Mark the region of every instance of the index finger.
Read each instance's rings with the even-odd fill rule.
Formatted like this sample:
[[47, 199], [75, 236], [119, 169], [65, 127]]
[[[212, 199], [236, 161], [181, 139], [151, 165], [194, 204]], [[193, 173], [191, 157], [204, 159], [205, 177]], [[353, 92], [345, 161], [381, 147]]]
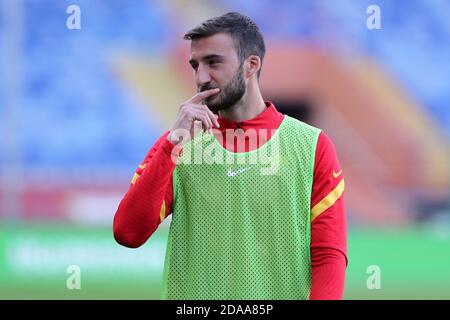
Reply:
[[205, 99], [210, 96], [219, 92], [221, 90], [218, 88], [213, 88], [215, 89], [211, 89], [200, 92], [195, 95], [189, 100], [186, 102], [190, 103], [199, 104]]

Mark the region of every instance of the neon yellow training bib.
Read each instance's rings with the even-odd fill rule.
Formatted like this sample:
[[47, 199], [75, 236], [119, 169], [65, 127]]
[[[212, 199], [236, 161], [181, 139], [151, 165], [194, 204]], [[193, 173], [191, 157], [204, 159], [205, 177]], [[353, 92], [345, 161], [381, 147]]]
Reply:
[[254, 151], [238, 153], [227, 151], [212, 134], [201, 134], [186, 144], [173, 175], [174, 204], [165, 260], [162, 299], [308, 299], [311, 287], [310, 226], [311, 195], [316, 144], [321, 130], [286, 115], [281, 124], [270, 140]]

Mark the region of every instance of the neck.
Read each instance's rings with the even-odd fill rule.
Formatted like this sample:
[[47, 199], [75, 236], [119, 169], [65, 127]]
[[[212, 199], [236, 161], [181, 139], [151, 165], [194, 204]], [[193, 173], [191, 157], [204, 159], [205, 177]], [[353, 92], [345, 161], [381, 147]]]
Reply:
[[252, 81], [249, 85], [246, 92], [242, 98], [234, 105], [224, 110], [220, 110], [218, 113], [221, 118], [231, 121], [238, 121], [236, 122], [252, 119], [256, 117], [263, 112], [266, 108], [265, 104], [257, 84], [255, 85]]

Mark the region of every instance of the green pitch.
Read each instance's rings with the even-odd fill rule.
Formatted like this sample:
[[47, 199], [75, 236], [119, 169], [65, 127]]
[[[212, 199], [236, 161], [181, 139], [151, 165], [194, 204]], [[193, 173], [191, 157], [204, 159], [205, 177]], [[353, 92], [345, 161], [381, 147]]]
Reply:
[[[159, 299], [167, 232], [167, 225], [163, 225], [149, 240], [145, 245], [137, 249], [128, 249], [115, 244], [110, 228], [86, 228], [58, 225], [3, 225], [0, 229], [0, 299]], [[350, 229], [348, 238], [349, 262], [344, 299], [450, 299], [450, 233], [446, 232], [417, 227], [406, 230], [388, 230]], [[80, 271], [79, 278], [80, 289], [69, 289], [68, 281], [75, 276], [69, 271], [68, 266], [78, 266]], [[380, 271], [378, 288], [371, 289], [369, 278], [374, 275], [369, 266], [374, 266]]]

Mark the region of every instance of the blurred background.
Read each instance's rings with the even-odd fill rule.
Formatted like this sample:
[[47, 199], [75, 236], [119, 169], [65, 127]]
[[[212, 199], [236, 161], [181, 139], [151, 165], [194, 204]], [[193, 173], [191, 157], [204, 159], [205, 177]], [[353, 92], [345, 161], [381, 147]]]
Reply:
[[[346, 195], [348, 227], [348, 264], [345, 299], [450, 299], [450, 19], [450, 2], [446, 0], [383, 1], [379, 0], [304, 1], [146, 0], [0, 0], [0, 299], [159, 299], [169, 219], [164, 222], [146, 244], [137, 249], [127, 249], [115, 243], [112, 233], [112, 221], [119, 202], [128, 188], [134, 172], [156, 139], [171, 126], [180, 103], [193, 95], [195, 88], [188, 62], [189, 42], [182, 40], [183, 33], [205, 19], [230, 11], [238, 11], [254, 18], [265, 36], [267, 52], [261, 75], [263, 97], [274, 102], [279, 110], [323, 129], [334, 141], [346, 179]], [[72, 264], [81, 270], [81, 289], [69, 290], [66, 286]], [[374, 12], [367, 9], [372, 4], [380, 9], [381, 29], [369, 29], [368, 24]], [[69, 5], [77, 5], [80, 10], [80, 29], [67, 28], [72, 14]], [[381, 272], [380, 289], [371, 289], [367, 284], [374, 266]]]

